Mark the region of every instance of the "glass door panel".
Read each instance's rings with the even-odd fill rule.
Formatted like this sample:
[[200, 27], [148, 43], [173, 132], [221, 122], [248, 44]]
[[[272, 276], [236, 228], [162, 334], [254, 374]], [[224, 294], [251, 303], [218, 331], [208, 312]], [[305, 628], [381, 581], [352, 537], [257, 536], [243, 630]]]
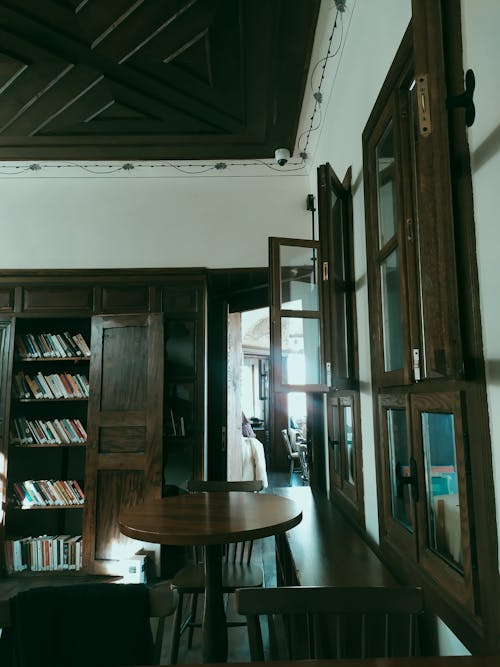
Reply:
[[269, 238], [270, 260], [271, 372], [274, 392], [284, 392], [303, 391], [308, 393], [328, 391], [324, 381], [322, 338], [322, 326], [317, 268], [319, 255], [319, 242], [306, 240]]
[[392, 515], [409, 533], [414, 531], [411, 506], [412, 500], [411, 486], [408, 482], [411, 477], [411, 467], [406, 410], [401, 408], [389, 408], [386, 412], [389, 455], [390, 480]]
[[319, 309], [318, 276], [317, 271], [318, 259], [317, 248], [281, 245], [280, 250], [281, 298], [281, 308], [286, 310], [315, 311]]
[[350, 484], [355, 484], [355, 466], [353, 440], [353, 411], [351, 405], [343, 405], [343, 419], [344, 441], [344, 480]]
[[315, 384], [320, 382], [320, 321], [315, 319], [284, 317], [281, 321], [282, 383], [289, 385], [300, 385]]
[[393, 131], [393, 125], [391, 120], [375, 149], [377, 178], [377, 189], [379, 232], [379, 248], [383, 248], [390, 239], [395, 235], [397, 223], [396, 208], [396, 200], [394, 178], [395, 157]]
[[398, 250], [394, 249], [382, 262], [380, 270], [382, 312], [382, 325], [384, 361], [385, 372], [402, 369], [404, 365], [403, 348], [403, 333], [402, 310]]
[[452, 413], [421, 412], [422, 441], [423, 441], [427, 504], [429, 547], [461, 570], [463, 564], [462, 539], [460, 520], [460, 501], [458, 491], [457, 467], [455, 443], [454, 417]]

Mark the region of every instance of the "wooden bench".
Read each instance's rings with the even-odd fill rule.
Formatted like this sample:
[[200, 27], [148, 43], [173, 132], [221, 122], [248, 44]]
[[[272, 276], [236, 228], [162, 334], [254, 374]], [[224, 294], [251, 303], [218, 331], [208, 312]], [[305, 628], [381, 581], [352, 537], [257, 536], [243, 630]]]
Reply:
[[273, 493], [295, 500], [304, 512], [302, 522], [292, 529], [277, 537], [276, 544], [277, 579], [278, 585], [297, 586], [377, 586], [394, 587], [399, 583], [362, 537], [337, 508], [325, 496], [313, 493], [310, 487], [284, 487], [273, 489]]

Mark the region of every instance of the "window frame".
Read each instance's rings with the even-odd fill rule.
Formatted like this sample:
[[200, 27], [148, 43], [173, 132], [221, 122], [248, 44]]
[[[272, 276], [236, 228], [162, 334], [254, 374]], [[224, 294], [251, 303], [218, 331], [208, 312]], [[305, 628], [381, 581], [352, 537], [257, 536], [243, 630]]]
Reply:
[[[325, 362], [330, 364], [331, 372], [326, 403], [328, 452], [329, 488], [330, 497], [340, 503], [360, 524], [364, 526], [364, 493], [362, 448], [360, 414], [358, 350], [356, 303], [356, 286], [354, 270], [353, 210], [352, 197], [352, 168], [348, 167], [342, 182], [329, 162], [318, 167], [317, 173], [319, 222], [319, 235], [321, 243], [322, 290]], [[339, 447], [339, 472], [335, 467], [333, 410], [338, 409], [340, 426], [344, 423], [344, 411], [348, 406], [352, 411], [353, 458], [353, 483], [349, 482], [346, 471], [345, 434], [341, 428]], [[340, 259], [343, 264], [341, 270], [337, 272], [336, 263]], [[342, 374], [336, 371], [343, 367], [347, 372]]]
[[[500, 615], [497, 598], [500, 582], [498, 570], [498, 545], [495, 532], [494, 489], [481, 332], [470, 162], [463, 111], [446, 108], [447, 86], [451, 85], [453, 95], [463, 90], [460, 4], [426, 0], [412, 0], [412, 19], [363, 133], [367, 257], [377, 474], [381, 554], [405, 582], [422, 585], [433, 609], [472, 652], [497, 652], [500, 648]], [[420, 329], [420, 313], [409, 313], [410, 342], [420, 342], [427, 354], [419, 382], [408, 372], [408, 381], [385, 377], [380, 370], [380, 338], [374, 313], [378, 300], [370, 247], [373, 236], [373, 164], [368, 149], [369, 135], [381, 114], [404, 66], [413, 57], [415, 73], [428, 74], [432, 134], [418, 144], [409, 139], [406, 145], [410, 155], [419, 161], [413, 176], [418, 176], [418, 188], [405, 191], [413, 210], [410, 231], [420, 244], [408, 266], [405, 279], [412, 282], [411, 272], [420, 269], [427, 282], [416, 303], [423, 313], [431, 318], [431, 327]], [[417, 560], [400, 558], [405, 553], [386, 532], [387, 513], [384, 509], [384, 454], [380, 436], [379, 396], [407, 392], [412, 411], [424, 395], [436, 406], [455, 391], [460, 397], [460, 426], [457, 456], [464, 460], [466, 494], [462, 523], [468, 523], [464, 539], [470, 551], [470, 565], [464, 565], [464, 576], [445, 566], [425, 541], [426, 531], [419, 527]], [[409, 104], [402, 110], [417, 120], [414, 106]], [[418, 467], [422, 468], [422, 458], [417, 449]], [[410, 437], [415, 442], [415, 426]]]
[[[324, 346], [321, 281], [318, 268], [320, 247], [319, 241], [277, 237], [269, 237], [270, 296], [270, 363], [273, 392], [278, 393], [291, 393], [296, 392], [309, 394], [318, 393], [325, 393], [327, 389], [324, 379], [325, 374], [324, 365]], [[281, 361], [282, 357], [282, 346], [281, 323], [283, 318], [293, 318], [317, 321], [319, 337], [318, 346], [319, 382], [315, 383], [299, 384], [287, 383], [283, 381]], [[294, 247], [309, 248], [316, 253], [317, 261], [316, 268], [318, 309], [306, 310], [294, 310], [281, 307], [281, 258], [280, 252], [282, 247]]]

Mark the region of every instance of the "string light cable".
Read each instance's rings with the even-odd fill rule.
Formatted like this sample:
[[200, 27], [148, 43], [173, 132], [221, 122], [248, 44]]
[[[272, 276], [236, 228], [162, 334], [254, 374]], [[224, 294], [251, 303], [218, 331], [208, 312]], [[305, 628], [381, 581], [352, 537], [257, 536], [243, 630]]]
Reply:
[[[321, 112], [321, 104], [323, 100], [322, 88], [325, 78], [327, 62], [339, 54], [343, 41], [344, 32], [343, 13], [345, 10], [345, 3], [340, 0], [335, 0], [335, 4], [337, 8], [333, 24], [328, 41], [328, 46], [326, 55], [317, 61], [312, 69], [310, 77], [310, 87], [314, 101], [313, 109], [311, 114], [309, 127], [300, 134], [297, 140], [297, 146], [300, 155], [306, 157], [310, 139], [312, 133], [318, 130], [321, 126], [322, 115]], [[332, 52], [333, 39], [337, 29], [340, 22], [340, 34], [338, 43]], [[317, 68], [322, 65], [320, 80], [317, 87], [313, 84]], [[301, 149], [301, 140], [306, 137], [304, 146]], [[319, 118], [315, 122], [316, 114]]]

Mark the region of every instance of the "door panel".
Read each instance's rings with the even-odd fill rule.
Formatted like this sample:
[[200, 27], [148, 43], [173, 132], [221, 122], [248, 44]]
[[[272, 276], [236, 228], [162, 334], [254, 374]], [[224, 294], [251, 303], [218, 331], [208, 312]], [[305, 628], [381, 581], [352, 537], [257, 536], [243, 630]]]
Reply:
[[[86, 508], [86, 534], [94, 538], [86, 541], [86, 561], [91, 571], [111, 573], [119, 571], [119, 559], [133, 555], [143, 544], [123, 537], [119, 532], [118, 521], [121, 510], [143, 500], [161, 496], [162, 459], [163, 335], [161, 314], [141, 315], [94, 318], [92, 325], [92, 352], [90, 373], [89, 438], [87, 451]], [[159, 546], [145, 545], [149, 551], [154, 552], [158, 564]]]

